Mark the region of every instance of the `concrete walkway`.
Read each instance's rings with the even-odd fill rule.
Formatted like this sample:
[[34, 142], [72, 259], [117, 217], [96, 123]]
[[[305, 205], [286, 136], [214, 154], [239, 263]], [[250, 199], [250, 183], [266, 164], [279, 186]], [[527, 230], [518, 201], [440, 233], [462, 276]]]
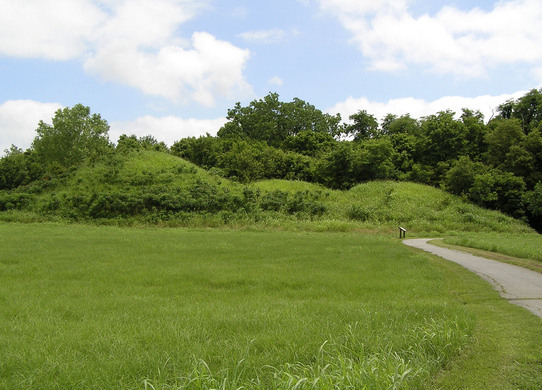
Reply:
[[542, 274], [537, 272], [520, 267], [472, 255], [468, 253], [440, 247], [427, 243], [432, 239], [410, 239], [402, 241], [406, 245], [424, 250], [443, 258], [457, 263], [477, 274], [495, 287], [502, 297], [508, 300], [512, 303], [525, 308], [542, 318]]

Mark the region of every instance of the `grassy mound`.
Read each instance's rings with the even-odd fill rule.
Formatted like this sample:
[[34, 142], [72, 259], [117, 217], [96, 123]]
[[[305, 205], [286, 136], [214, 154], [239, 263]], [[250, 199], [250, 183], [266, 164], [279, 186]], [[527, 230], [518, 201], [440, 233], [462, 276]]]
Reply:
[[278, 180], [271, 180], [256, 183], [252, 186], [265, 193], [277, 191], [287, 192], [292, 195], [300, 192], [312, 194], [322, 202], [327, 210], [319, 222], [334, 221], [345, 230], [395, 230], [399, 225], [414, 233], [449, 233], [466, 231], [499, 232], [512, 232], [523, 233], [532, 231], [526, 224], [497, 211], [487, 210], [472, 204], [460, 198], [433, 187], [415, 183], [387, 181], [374, 181], [361, 184], [347, 191], [335, 191], [316, 184]]
[[0, 192], [0, 219], [6, 221], [67, 220], [122, 225], [146, 224], [172, 226], [244, 226], [268, 227], [291, 230], [339, 231], [393, 231], [400, 225], [415, 234], [469, 231], [529, 232], [527, 225], [497, 212], [483, 209], [433, 187], [411, 183], [386, 181], [365, 183], [346, 191], [331, 190], [319, 185], [298, 181], [268, 180], [246, 185], [231, 181], [170, 154], [150, 151], [140, 151], [124, 156], [117, 156], [93, 166], [85, 166], [63, 179], [45, 180], [17, 190]]

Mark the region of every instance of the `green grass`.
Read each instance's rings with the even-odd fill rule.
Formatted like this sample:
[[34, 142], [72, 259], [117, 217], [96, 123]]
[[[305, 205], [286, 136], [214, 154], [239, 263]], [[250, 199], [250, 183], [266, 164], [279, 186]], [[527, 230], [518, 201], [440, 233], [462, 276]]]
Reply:
[[[446, 243], [443, 239], [436, 239], [431, 241], [432, 244], [439, 246], [470, 253], [474, 255], [519, 266], [538, 272], [542, 272], [542, 261], [530, 258], [509, 256], [498, 252], [490, 251]], [[518, 235], [516, 239], [521, 239]]]
[[518, 234], [512, 232], [505, 234], [494, 232], [486, 233], [463, 233], [456, 236], [448, 237], [443, 241], [446, 243], [479, 249], [492, 252], [496, 252], [515, 257], [535, 260], [542, 263], [542, 235], [536, 233], [526, 234]]
[[153, 388], [158, 389], [263, 388], [306, 389], [351, 388], [385, 389], [450, 388], [460, 379], [466, 389], [487, 388], [476, 384], [482, 381], [498, 384], [492, 388], [519, 389], [542, 383], [540, 320], [526, 311], [504, 302], [487, 284], [460, 267], [401, 245], [399, 240], [381, 235], [300, 232], [121, 228], [54, 224], [0, 224], [0, 388], [19, 389], [114, 389]]
[[[253, 184], [254, 187], [264, 192], [278, 190], [293, 193], [300, 191], [318, 193], [327, 210], [321, 218], [308, 221], [291, 222], [287, 225], [303, 229], [322, 231], [373, 231], [392, 232], [400, 225], [409, 231], [409, 235], [422, 236], [434, 236], [452, 232], [514, 232], [520, 234], [533, 232], [526, 224], [498, 212], [484, 209], [474, 205], [434, 187], [409, 182], [375, 181], [361, 184], [347, 191], [334, 191], [316, 184], [278, 180], [269, 180]], [[283, 219], [282, 226], [286, 225]]]

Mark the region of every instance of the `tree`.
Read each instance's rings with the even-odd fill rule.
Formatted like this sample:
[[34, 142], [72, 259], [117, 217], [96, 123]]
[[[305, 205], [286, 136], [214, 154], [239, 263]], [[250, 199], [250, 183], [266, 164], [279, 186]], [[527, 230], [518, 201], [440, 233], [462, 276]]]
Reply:
[[318, 181], [328, 187], [336, 189], [344, 189], [349, 188], [355, 184], [355, 178], [353, 172], [355, 154], [351, 143], [342, 141], [338, 143], [337, 147], [322, 156], [318, 161], [316, 165], [315, 172]]
[[226, 176], [237, 180], [241, 182], [246, 183], [265, 177], [266, 169], [261, 157], [262, 155], [262, 146], [258, 144], [255, 145], [243, 140], [239, 140], [233, 143], [231, 150], [219, 156], [219, 165], [223, 170]]
[[109, 125], [99, 114], [90, 114], [90, 108], [77, 103], [74, 107], [61, 109], [56, 112], [51, 125], [40, 121], [37, 130], [37, 135], [34, 140], [32, 146], [38, 157], [47, 168], [56, 167], [64, 170], [71, 167], [77, 166], [84, 161], [94, 162], [111, 147], [108, 137]]
[[511, 147], [515, 145], [520, 145], [525, 137], [519, 120], [515, 119], [499, 119], [491, 122], [490, 129], [486, 135], [485, 139], [488, 145], [487, 158], [488, 163], [495, 167], [503, 167], [506, 157], [509, 152]]
[[222, 144], [235, 142], [228, 140], [221, 140], [208, 134], [205, 136], [200, 136], [199, 138], [191, 137], [182, 139], [174, 143], [171, 148], [171, 153], [179, 157], [186, 159], [191, 162], [206, 169], [216, 167], [218, 163], [218, 156], [220, 151], [225, 152], [219, 149], [224, 146]]
[[357, 182], [363, 182], [371, 180], [382, 180], [395, 178], [395, 167], [393, 163], [396, 153], [390, 140], [386, 138], [371, 139], [364, 142], [354, 155], [353, 174]]
[[532, 130], [527, 136], [524, 140], [522, 145], [531, 155], [533, 159], [533, 168], [526, 178], [526, 182], [531, 188], [537, 183], [542, 181], [542, 137], [540, 129], [537, 128]]
[[533, 157], [523, 146], [519, 145], [512, 145], [506, 155], [505, 162], [501, 165], [503, 170], [509, 171], [513, 173], [517, 176], [525, 178], [529, 177], [534, 170], [534, 164], [535, 162]]
[[472, 161], [468, 156], [462, 156], [456, 161], [455, 161], [445, 175], [444, 184], [444, 188], [449, 192], [453, 194], [468, 197], [475, 181], [476, 176], [485, 172], [486, 170], [485, 166], [481, 163]]
[[531, 225], [540, 232], [542, 232], [542, 182], [539, 182], [535, 185], [533, 190], [526, 193], [524, 199], [526, 205], [528, 218]]
[[485, 135], [487, 132], [487, 127], [484, 123], [484, 115], [479, 111], [473, 111], [464, 107], [461, 117], [461, 120], [467, 131], [466, 135], [468, 144], [466, 149], [469, 156], [475, 160], [479, 159], [481, 153], [485, 152], [487, 144], [485, 142]]
[[542, 90], [533, 89], [523, 96], [516, 100], [509, 100], [498, 107], [499, 117], [503, 119], [510, 119], [514, 118], [520, 121], [523, 131], [527, 134], [532, 130], [538, 127], [542, 122]]
[[354, 137], [354, 140], [359, 140], [373, 138], [380, 136], [377, 119], [372, 115], [368, 114], [366, 110], [360, 110], [354, 114], [349, 116], [349, 118], [353, 123], [345, 126], [344, 131], [345, 134]]
[[295, 98], [292, 102], [280, 102], [278, 93], [270, 93], [262, 99], [252, 101], [248, 106], [243, 107], [238, 102], [233, 109], [228, 110], [227, 122], [217, 133], [218, 138], [236, 138], [263, 141], [271, 146], [278, 147], [290, 136], [294, 136], [306, 131], [326, 133], [334, 136], [338, 134], [340, 119], [339, 115], [332, 116], [324, 113], [300, 99]]
[[30, 149], [25, 152], [13, 145], [12, 145], [10, 149], [5, 151], [5, 156], [0, 159], [0, 189], [13, 189], [22, 185], [26, 185], [33, 181], [38, 179], [43, 172], [41, 165], [36, 163], [35, 154]]
[[147, 136], [140, 137], [138, 140], [142, 148], [146, 150], [152, 150], [156, 151], [167, 152], [169, 151], [167, 146], [163, 141], [159, 141], [151, 135], [145, 135]]
[[420, 126], [417, 120], [413, 118], [408, 114], [398, 117], [395, 115], [389, 114], [382, 120], [382, 129], [381, 131], [383, 135], [388, 135], [392, 137], [399, 134], [406, 134], [415, 135], [415, 136], [420, 134]]
[[523, 178], [515, 176], [510, 172], [503, 172], [497, 169], [488, 172], [476, 175], [474, 181], [470, 194], [470, 199], [482, 206], [499, 210], [517, 218], [522, 218], [525, 214], [525, 207], [524, 200], [526, 187]]
[[[394, 155], [394, 164], [397, 170], [405, 177], [407, 173], [411, 172], [415, 162], [420, 161], [421, 151], [423, 147], [422, 142], [421, 131], [419, 122], [415, 119], [411, 118], [408, 114], [400, 117], [390, 114], [388, 114], [382, 122], [382, 134], [388, 136], [391, 140], [393, 147], [396, 152]], [[418, 177], [417, 181], [421, 181]]]
[[468, 131], [464, 124], [460, 121], [454, 119], [454, 112], [450, 111], [443, 111], [435, 115], [431, 115], [422, 119], [421, 124], [421, 128], [423, 136], [423, 150], [420, 157], [425, 164], [432, 165], [436, 165], [440, 162], [444, 162], [456, 159], [460, 156], [466, 154], [468, 145]]
[[284, 141], [281, 146], [283, 149], [314, 157], [331, 149], [336, 145], [337, 141], [330, 134], [322, 132], [316, 132], [308, 130], [304, 130], [299, 132], [296, 136], [288, 136]]
[[133, 134], [129, 136], [125, 135], [127, 134], [122, 134], [117, 141], [116, 150], [122, 153], [126, 153], [132, 151], [139, 150], [140, 146], [140, 144], [138, 140], [136, 135]]

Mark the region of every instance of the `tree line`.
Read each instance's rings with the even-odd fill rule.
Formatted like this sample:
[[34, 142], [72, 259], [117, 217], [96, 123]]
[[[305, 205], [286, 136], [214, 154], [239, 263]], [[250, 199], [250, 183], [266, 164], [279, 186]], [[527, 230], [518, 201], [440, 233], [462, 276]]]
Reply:
[[514, 217], [525, 220], [538, 230], [542, 230], [542, 89], [534, 89], [518, 99], [506, 101], [498, 107], [495, 116], [487, 122], [480, 112], [465, 108], [460, 115], [448, 110], [417, 119], [407, 115], [400, 116], [389, 114], [380, 122], [365, 110], [360, 110], [343, 123], [341, 117], [324, 113], [305, 101], [297, 98], [283, 103], [275, 92], [242, 106], [239, 102], [227, 112], [227, 121], [215, 136], [181, 138], [169, 148], [152, 137], [121, 136], [116, 145], [108, 140], [108, 123], [83, 104], [57, 111], [51, 126], [40, 121], [33, 145], [25, 152], [13, 146], [0, 161], [0, 190], [12, 190], [30, 183], [66, 176], [83, 164], [90, 164], [138, 149], [151, 149], [170, 153], [190, 161], [221, 176], [245, 183], [274, 178], [315, 182], [334, 189], [347, 189], [359, 183], [372, 180], [389, 180], [410, 181], [437, 186], [487, 208], [500, 210]]

